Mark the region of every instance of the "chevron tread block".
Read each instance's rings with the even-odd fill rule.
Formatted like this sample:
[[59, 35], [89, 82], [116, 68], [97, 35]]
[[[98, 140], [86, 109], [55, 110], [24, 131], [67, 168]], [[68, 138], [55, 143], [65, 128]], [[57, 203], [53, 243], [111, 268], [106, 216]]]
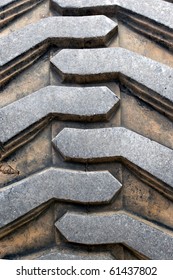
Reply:
[[[152, 1], [152, 4], [149, 0], [143, 1], [139, 1], [131, 0], [133, 1], [124, 0], [126, 1], [120, 0], [107, 0], [101, 1], [103, 0], [97, 0], [93, 2], [92, 0], [89, 1], [85, 0], [86, 1], [80, 0], [53, 0], [54, 3], [58, 6], [60, 11], [62, 11], [62, 13], [68, 14], [68, 13], [72, 14], [73, 12], [76, 13], [82, 14], [83, 11], [90, 10], [104, 11], [104, 8], [106, 13], [110, 12], [114, 13], [117, 9], [117, 7], [123, 8], [123, 9], [132, 11], [133, 12], [139, 15], [155, 21], [166, 26], [173, 27], [172, 10], [169, 8], [172, 8], [172, 5], [168, 3], [165, 3], [160, 0], [156, 0]], [[157, 13], [155, 9], [156, 5], [163, 12], [161, 13]]]
[[1, 130], [0, 133], [0, 142], [5, 143], [28, 127], [41, 120], [42, 119], [51, 115], [56, 116], [60, 119], [69, 120], [87, 121], [107, 120], [109, 117], [112, 111], [114, 111], [119, 102], [119, 99], [112, 91], [105, 87], [94, 87], [86, 88], [64, 87], [48, 86], [9, 105], [0, 109]]
[[[87, 45], [95, 47], [96, 46], [105, 46], [108, 41], [117, 33], [117, 23], [104, 16], [99, 16], [74, 18], [76, 17], [49, 17], [41, 20], [35, 24], [31, 24], [6, 36], [2, 36], [0, 39], [0, 70], [1, 76], [0, 85], [4, 85], [10, 78], [12, 72], [20, 71], [21, 65], [29, 64], [33, 57], [38, 57], [49, 48], [50, 45], [54, 45], [60, 47], [87, 47]], [[81, 29], [77, 28], [80, 24]], [[26, 55], [29, 56], [26, 60]]]
[[[158, 228], [153, 227], [151, 224], [147, 224], [140, 220], [136, 218], [125, 213], [113, 213], [110, 212], [106, 213], [102, 213], [99, 215], [88, 215], [73, 213], [68, 213], [63, 216], [58, 222], [57, 220], [56, 226], [66, 238], [68, 241], [82, 244], [95, 244], [118, 243], [124, 243], [130, 247], [138, 251], [152, 259], [172, 259], [173, 249], [173, 241], [172, 243], [173, 236], [169, 233], [164, 233]], [[80, 231], [78, 230], [80, 227]]]
[[77, 172], [51, 168], [20, 181], [0, 191], [0, 227], [4, 226], [27, 213], [37, 207], [52, 199], [54, 199], [78, 203], [90, 204], [109, 203], [112, 198], [118, 193], [122, 185], [108, 172]]
[[[126, 23], [131, 27], [136, 30], [150, 38], [163, 44], [167, 46], [171, 49], [173, 48], [172, 42], [173, 16], [172, 3], [166, 3], [161, 0], [155, 0], [151, 2], [150, 0], [145, 1], [139, 0], [141, 1], [131, 0], [133, 1], [113, 0], [98, 0], [93, 2], [92, 0], [88, 1], [78, 0], [69, 1], [71, 0], [52, 0], [55, 8], [63, 15], [73, 15], [100, 14], [116, 15], [118, 18]], [[160, 13], [158, 13], [155, 7], [159, 8]]]
[[63, 80], [68, 81], [74, 81], [81, 83], [85, 83], [102, 80], [111, 80], [118, 78], [122, 84], [124, 84], [131, 89], [136, 83], [138, 89], [136, 93], [141, 99], [146, 100], [153, 106], [166, 114], [172, 118], [173, 107], [172, 106], [173, 98], [172, 94], [173, 86], [173, 70], [172, 68], [132, 52], [121, 48], [106, 48], [102, 49], [80, 50], [63, 50], [51, 59], [52, 64], [56, 67]]
[[[98, 41], [94, 44], [106, 44], [109, 34], [116, 31], [117, 24], [112, 21], [104, 16], [95, 16], [91, 18], [89, 17], [81, 17], [77, 18], [73, 17], [51, 17], [41, 20], [37, 23], [29, 25], [18, 31], [14, 32], [7, 36], [3, 36], [0, 40], [1, 51], [0, 62], [1, 67], [8, 63], [12, 60], [28, 51], [38, 45], [44, 43], [49, 40], [50, 41], [52, 40], [54, 44], [58, 43], [60, 47], [66, 44], [71, 41], [75, 43], [75, 41], [84, 46], [88, 39]], [[81, 26], [81, 29], [77, 28], [78, 24]], [[96, 25], [99, 28], [95, 28]], [[37, 33], [37, 36], [33, 35]], [[102, 26], [102, 28], [99, 27]]]
[[[172, 177], [173, 165], [173, 150], [170, 149], [160, 144], [131, 131], [121, 127], [113, 128], [85, 130], [66, 128], [55, 138], [53, 140], [53, 145], [57, 148], [67, 161], [69, 160], [83, 162], [87, 162], [112, 161], [119, 160], [126, 164], [125, 162], [140, 174], [140, 176], [144, 170], [143, 177], [149, 177], [149, 181], [153, 180], [151, 179], [150, 174], [155, 178], [167, 185], [168, 191], [172, 193], [173, 183]], [[154, 181], [154, 187], [156, 184], [155, 179]]]

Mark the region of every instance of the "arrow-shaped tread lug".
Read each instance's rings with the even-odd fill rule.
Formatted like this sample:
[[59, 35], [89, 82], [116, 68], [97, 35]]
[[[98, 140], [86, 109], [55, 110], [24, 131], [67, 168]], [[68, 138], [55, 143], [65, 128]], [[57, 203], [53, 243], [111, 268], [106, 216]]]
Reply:
[[152, 259], [173, 259], [173, 236], [167, 231], [163, 232], [160, 228], [155, 227], [150, 223], [146, 223], [142, 220], [140, 220], [136, 217], [128, 214], [119, 212], [115, 213], [109, 212], [108, 213], [94, 214], [87, 215], [83, 214], [73, 213], [67, 212], [60, 220], [56, 222], [56, 227], [66, 239], [70, 242], [91, 245], [111, 244], [122, 243], [142, 254]]
[[51, 17], [43, 19], [38, 22], [25, 27], [0, 38], [0, 85], [5, 85], [11, 78], [19, 73], [41, 56], [51, 46], [66, 47], [64, 48], [75, 47], [96, 47], [105, 46], [113, 36], [117, 34], [117, 23], [106, 17], [107, 16], [99, 15], [101, 16], [85, 17]]
[[[168, 186], [171, 193], [172, 193], [173, 183], [173, 178], [172, 174], [173, 170], [173, 150], [162, 145], [123, 127], [113, 127], [115, 128], [95, 129], [82, 129], [64, 128], [53, 140], [53, 144], [64, 157], [66, 161], [89, 162], [107, 162], [116, 160], [120, 160], [128, 164], [134, 168], [142, 174], [142, 169], [145, 173], [146, 178], [150, 174]], [[149, 181], [153, 178], [149, 177]]]
[[0, 136], [0, 142], [3, 144], [30, 126], [46, 117], [55, 116], [62, 120], [93, 121], [100, 121], [108, 120], [110, 115], [118, 105], [119, 99], [113, 92], [106, 87], [92, 87], [86, 88], [64, 87], [48, 86], [19, 100], [0, 109], [0, 121], [1, 125]]
[[158, 0], [153, 0], [152, 2], [149, 0], [144, 1], [140, 0], [94, 0], [96, 1], [88, 0], [52, 0], [53, 8], [59, 10], [57, 11], [63, 15], [76, 15], [74, 16], [85, 15], [102, 14], [116, 16], [118, 20], [123, 21], [136, 31], [141, 33], [150, 38], [172, 49], [173, 47], [172, 41], [173, 39], [173, 5], [164, 1]]
[[101, 80], [110, 81], [118, 78], [122, 84], [124, 84], [140, 98], [147, 102], [160, 111], [173, 118], [173, 97], [172, 93], [173, 89], [173, 69], [165, 65], [125, 49], [119, 48], [104, 48], [100, 49], [70, 50], [62, 50], [55, 56], [51, 60], [52, 63], [56, 68], [62, 79], [69, 82], [74, 81], [78, 83], [98, 82]]
[[50, 168], [11, 185], [0, 190], [0, 228], [5, 226], [36, 208], [42, 204], [52, 199], [76, 203], [87, 204], [108, 204], [114, 196], [118, 193], [121, 188], [121, 184], [108, 171], [98, 172], [93, 172], [71, 171], [60, 169]]

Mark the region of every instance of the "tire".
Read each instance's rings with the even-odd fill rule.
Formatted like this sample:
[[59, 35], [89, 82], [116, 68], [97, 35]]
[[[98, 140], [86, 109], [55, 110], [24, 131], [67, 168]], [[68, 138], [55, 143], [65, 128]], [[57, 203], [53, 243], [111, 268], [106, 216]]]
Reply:
[[140, 1], [125, 1], [118, 7], [116, 0], [107, 5], [105, 1], [98, 0], [96, 5], [88, 1], [51, 0], [51, 6], [48, 1], [36, 0], [2, 0], [0, 6], [1, 21], [0, 54], [1, 73], [0, 116], [1, 120], [0, 143], [0, 257], [6, 259], [131, 259], [173, 259], [173, 221], [172, 216], [173, 202], [173, 100], [172, 96], [173, 84], [173, 1], [152, 0]]

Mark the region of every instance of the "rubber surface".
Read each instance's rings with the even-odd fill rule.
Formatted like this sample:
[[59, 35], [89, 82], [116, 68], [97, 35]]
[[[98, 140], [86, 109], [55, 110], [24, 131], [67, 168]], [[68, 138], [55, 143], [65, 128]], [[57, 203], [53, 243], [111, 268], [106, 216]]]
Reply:
[[141, 1], [133, 0], [128, 1], [42, 0], [2, 0], [0, 4], [0, 30], [0, 163], [0, 257], [7, 259], [108, 259], [173, 259], [172, 247], [173, 241], [173, 178], [173, 42], [173, 1], [152, 0]]

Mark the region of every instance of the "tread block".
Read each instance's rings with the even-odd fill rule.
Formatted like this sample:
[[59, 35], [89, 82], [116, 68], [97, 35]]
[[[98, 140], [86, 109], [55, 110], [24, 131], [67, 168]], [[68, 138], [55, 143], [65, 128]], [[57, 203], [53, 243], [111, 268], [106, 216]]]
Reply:
[[173, 259], [173, 237], [170, 232], [160, 230], [160, 228], [155, 227], [150, 223], [146, 223], [134, 216], [121, 212], [114, 213], [110, 212], [97, 214], [83, 214], [73, 213], [67, 212], [60, 220], [56, 222], [56, 227], [66, 239], [70, 242], [91, 245], [111, 244], [118, 243], [123, 243], [131, 248], [152, 259]]
[[[67, 50], [63, 50], [51, 59], [52, 64], [55, 66], [62, 79], [69, 82], [74, 81], [81, 83], [96, 82], [105, 80], [108, 81], [117, 78], [130, 89], [140, 98], [146, 101], [154, 107], [164, 113], [173, 119], [173, 97], [172, 93], [173, 89], [173, 69], [165, 65], [135, 53], [122, 48], [101, 48], [103, 49]], [[133, 90], [136, 84], [137, 89]]]
[[[77, 16], [81, 15], [85, 16], [86, 15], [102, 14], [116, 16], [119, 20], [123, 22], [127, 25], [132, 29], [148, 38], [160, 43], [165, 47], [173, 51], [173, 5], [164, 1], [160, 0], [156, 0], [152, 1], [148, 0], [144, 1], [140, 0], [139, 1], [135, 0], [127, 1], [129, 0], [98, 0], [94, 1], [90, 0], [72, 0], [52, 0], [52, 5], [60, 14], [65, 15], [73, 15]], [[168, 1], [172, 3], [172, 0]]]
[[121, 188], [120, 182], [107, 171], [99, 172], [93, 172], [71, 171], [61, 169], [51, 168], [33, 175], [0, 190], [0, 227], [3, 227], [24, 215], [44, 203], [52, 199], [76, 203], [89, 204], [108, 204], [114, 196], [118, 193]]
[[102, 16], [84, 17], [51, 17], [43, 19], [36, 23], [27, 26], [6, 36], [0, 37], [0, 86], [4, 86], [14, 77], [32, 64], [49, 49], [49, 46], [54, 46], [67, 48], [72, 47], [96, 47], [105, 46], [113, 36], [117, 34], [117, 23], [113, 21], [105, 16], [101, 15]]
[[[59, 11], [63, 14], [68, 15], [82, 15], [87, 12], [107, 13], [114, 13], [118, 12], [118, 7], [134, 13], [138, 15], [154, 21], [165, 26], [168, 26], [169, 28], [173, 28], [173, 7], [171, 3], [167, 3], [161, 0], [153, 0], [152, 2], [149, 0], [141, 1], [143, 0], [134, 0], [130, 1], [126, 0], [94, 0], [96, 1], [88, 0], [52, 0], [54, 7], [57, 7]], [[157, 10], [155, 9], [157, 5]]]
[[173, 169], [173, 151], [169, 148], [125, 128], [121, 127], [113, 127], [115, 128], [95, 129], [82, 129], [64, 128], [53, 140], [53, 144], [60, 152], [66, 160], [82, 162], [93, 162], [106, 161], [121, 160], [126, 163], [126, 162], [143, 170], [148, 174], [150, 174], [161, 181], [168, 185], [172, 192], [173, 184], [173, 179], [172, 175]]
[[36, 23], [27, 26], [6, 36], [0, 37], [0, 65], [1, 67], [8, 63], [12, 60], [22, 55], [31, 49], [37, 46], [46, 42], [60, 46], [70, 46], [70, 42], [73, 46], [77, 41], [79, 45], [84, 46], [87, 40], [92, 40], [98, 45], [104, 45], [110, 39], [109, 35], [117, 31], [117, 23], [116, 23], [105, 16], [101, 16], [85, 17], [51, 17], [43, 19]]
[[64, 87], [48, 86], [19, 100], [0, 109], [0, 120], [1, 124], [0, 137], [0, 142], [5, 143], [28, 127], [46, 117], [52, 115], [64, 120], [90, 121], [107, 120], [114, 109], [115, 109], [119, 102], [119, 98], [110, 90], [106, 87], [92, 87], [86, 88]]
[[43, 252], [44, 253], [35, 259], [40, 260], [111, 260], [115, 259], [111, 254], [107, 252], [101, 253], [88, 253], [80, 251], [80, 253], [79, 254], [73, 251], [67, 250], [63, 250], [62, 252], [59, 250], [50, 250], [50, 251], [45, 253]]

